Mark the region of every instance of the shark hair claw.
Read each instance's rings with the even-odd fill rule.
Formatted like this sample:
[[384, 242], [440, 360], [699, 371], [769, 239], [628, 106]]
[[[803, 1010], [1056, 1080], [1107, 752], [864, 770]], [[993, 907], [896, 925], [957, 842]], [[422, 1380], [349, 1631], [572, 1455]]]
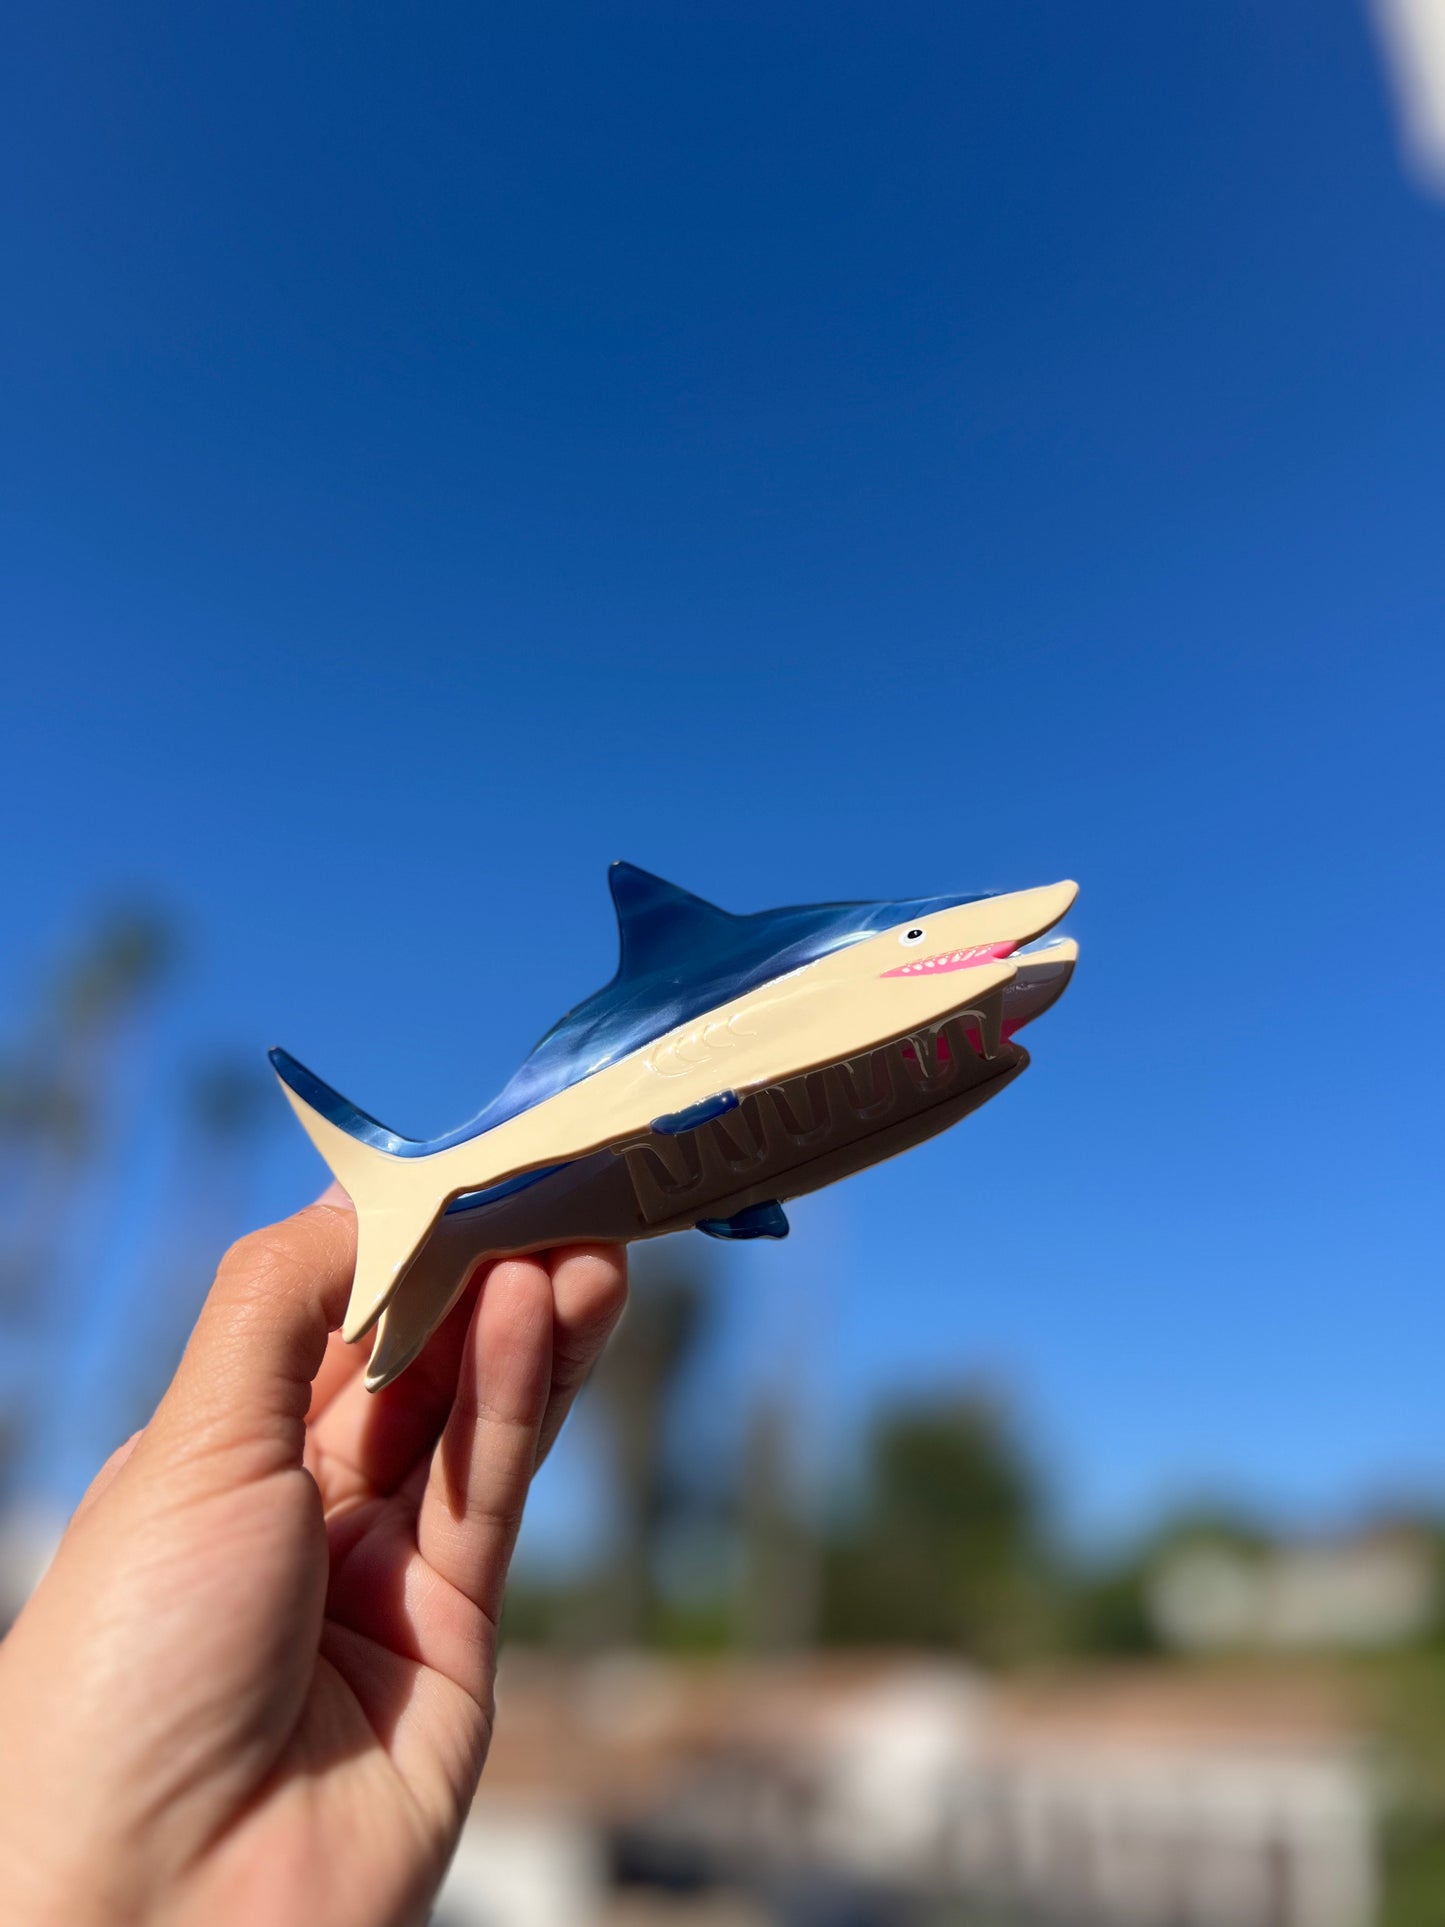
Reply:
[[783, 1203], [914, 1146], [967, 1116], [1018, 1076], [1030, 1062], [1014, 1035], [1063, 994], [1078, 954], [1068, 939], [1020, 953], [1064, 916], [1077, 892], [1071, 881], [1009, 894], [814, 905], [735, 915], [624, 862], [608, 873], [621, 936], [617, 974], [548, 1031], [498, 1097], [467, 1125], [428, 1142], [403, 1139], [357, 1108], [278, 1048], [270, 1057], [296, 1115], [358, 1211], [358, 1261], [343, 1330], [348, 1341], [376, 1329], [366, 1382], [377, 1390], [414, 1361], [482, 1260], [573, 1242], [629, 1242], [691, 1227], [724, 1240], [786, 1236]]

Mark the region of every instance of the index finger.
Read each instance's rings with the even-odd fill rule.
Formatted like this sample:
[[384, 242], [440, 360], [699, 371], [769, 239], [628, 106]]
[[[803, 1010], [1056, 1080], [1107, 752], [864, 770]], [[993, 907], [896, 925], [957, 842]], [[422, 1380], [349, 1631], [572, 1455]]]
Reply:
[[179, 1443], [191, 1460], [243, 1451], [249, 1469], [259, 1473], [301, 1463], [306, 1417], [314, 1380], [327, 1353], [328, 1332], [341, 1322], [355, 1265], [357, 1220], [350, 1204], [327, 1197], [289, 1218], [241, 1239], [224, 1257], [175, 1375], [148, 1430], [158, 1449]]

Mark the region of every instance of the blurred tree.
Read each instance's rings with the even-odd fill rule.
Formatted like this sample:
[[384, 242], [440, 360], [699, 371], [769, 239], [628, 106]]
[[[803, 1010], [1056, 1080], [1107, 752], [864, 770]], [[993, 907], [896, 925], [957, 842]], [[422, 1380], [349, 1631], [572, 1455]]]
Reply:
[[272, 1076], [259, 1059], [222, 1051], [197, 1066], [183, 1080], [179, 1110], [179, 1152], [160, 1217], [164, 1232], [157, 1253], [134, 1280], [124, 1312], [127, 1341], [123, 1370], [111, 1374], [108, 1396], [116, 1408], [111, 1426], [119, 1438], [145, 1423], [170, 1377], [222, 1250], [242, 1222], [260, 1148], [270, 1127], [284, 1117]]
[[1153, 1657], [1165, 1649], [1151, 1592], [1161, 1570], [1171, 1558], [1188, 1551], [1216, 1549], [1247, 1554], [1261, 1553], [1270, 1543], [1269, 1535], [1257, 1521], [1238, 1509], [1221, 1503], [1200, 1503], [1177, 1510], [1111, 1560], [1096, 1562], [1072, 1576], [1059, 1635], [1066, 1649], [1089, 1657]]
[[60, 1036], [79, 1049], [113, 1040], [119, 1027], [132, 1016], [138, 1003], [170, 974], [179, 950], [172, 922], [152, 907], [122, 904], [101, 917], [89, 940], [59, 973], [53, 997], [54, 1020]]
[[277, 1114], [275, 1080], [258, 1061], [228, 1054], [211, 1060], [192, 1075], [187, 1094], [187, 1110], [201, 1145], [232, 1168], [235, 1153], [253, 1143], [259, 1131]]
[[703, 1328], [704, 1292], [701, 1273], [686, 1266], [675, 1240], [636, 1255], [629, 1306], [594, 1375], [590, 1399], [607, 1427], [613, 1467], [616, 1526], [613, 1557], [599, 1587], [588, 1589], [574, 1616], [573, 1633], [583, 1644], [643, 1644], [661, 1631], [660, 1562], [665, 1541], [693, 1500], [683, 1469], [671, 1449], [670, 1427], [679, 1380], [694, 1355]]
[[[7, 1460], [12, 1476], [35, 1420], [34, 1387], [47, 1381], [45, 1346], [60, 1342], [70, 1305], [60, 1288], [66, 1240], [80, 1193], [102, 1159], [112, 1121], [114, 1089], [125, 1047], [152, 998], [173, 967], [178, 947], [172, 924], [149, 905], [118, 905], [100, 917], [72, 955], [62, 961], [21, 1033], [0, 1059], [0, 1331], [14, 1369], [1, 1388], [13, 1448]], [[0, 1501], [6, 1492], [5, 1469], [0, 1467]]]
[[1153, 1657], [1163, 1649], [1151, 1609], [1147, 1590], [1154, 1570], [1152, 1559], [1132, 1552], [1120, 1560], [1077, 1577], [1070, 1588], [1061, 1626], [1062, 1641], [1071, 1651], [1090, 1657], [1129, 1658]]
[[19, 1038], [0, 1059], [0, 1146], [5, 1154], [9, 1190], [18, 1190], [16, 1166], [42, 1164], [54, 1173], [73, 1174], [95, 1147], [106, 1116], [109, 1080], [119, 1048], [152, 995], [169, 973], [178, 947], [170, 925], [155, 910], [122, 906], [101, 917], [72, 957], [64, 959]]
[[820, 1587], [819, 1550], [815, 1534], [806, 1518], [797, 1493], [790, 1403], [785, 1392], [771, 1387], [754, 1404], [743, 1449], [740, 1499], [741, 1553], [740, 1641], [748, 1649], [764, 1652], [786, 1651], [808, 1645], [816, 1637]]
[[1384, 1755], [1390, 1766], [1390, 1793], [1383, 1838], [1381, 1927], [1437, 1927], [1445, 1917], [1445, 1654], [1437, 1649], [1389, 1657], [1376, 1671]]
[[980, 1661], [1005, 1662], [1037, 1650], [1052, 1636], [1056, 1581], [1047, 1550], [1040, 1487], [999, 1404], [989, 1396], [975, 1395], [884, 1415], [874, 1430], [863, 1503], [855, 1519], [833, 1538], [825, 1563], [823, 1623], [826, 1636], [838, 1642], [903, 1644], [960, 1651]]

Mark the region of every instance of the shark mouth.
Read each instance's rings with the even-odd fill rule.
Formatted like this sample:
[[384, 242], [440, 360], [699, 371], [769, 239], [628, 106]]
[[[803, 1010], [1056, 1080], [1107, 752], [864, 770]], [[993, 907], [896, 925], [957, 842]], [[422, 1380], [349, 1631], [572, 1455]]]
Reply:
[[1017, 947], [1016, 940], [967, 947], [914, 960], [879, 974], [884, 978], [897, 978], [924, 975], [938, 975], [980, 966], [1011, 956]]
[[652, 1134], [645, 1142], [616, 1147], [625, 1156], [644, 1221], [656, 1224], [758, 1184], [766, 1176], [775, 1176], [782, 1196], [797, 1195], [796, 1168], [904, 1121], [994, 1076], [1005, 1066], [998, 997], [989, 1011], [961, 1013], [944, 1025], [754, 1093], [728, 1115], [676, 1136]]
[[1016, 941], [985, 945], [883, 974], [912, 976], [979, 965], [1004, 955], [1015, 956], [1019, 975], [1008, 984], [988, 990], [974, 1004], [886, 1044], [746, 1095], [734, 1109], [677, 1134], [654, 1132], [613, 1149], [626, 1160], [641, 1218], [648, 1225], [692, 1222], [702, 1212], [725, 1217], [740, 1201], [791, 1197], [873, 1160], [869, 1140], [892, 1137], [900, 1149], [982, 1102], [1028, 1063], [1027, 1055], [1011, 1044], [1015, 1033], [1054, 1004], [1069, 981], [1077, 949], [1066, 939], [1020, 949]]
[[818, 1160], [836, 1161], [857, 1146], [855, 1164], [868, 1162], [865, 1140], [899, 1127], [922, 1132], [922, 1115], [976, 1091], [978, 1099], [1018, 1062], [1003, 1033], [1009, 1014], [997, 986], [972, 1007], [882, 1046], [752, 1093], [729, 1113], [678, 1135], [656, 1134], [618, 1149], [626, 1158], [644, 1221], [657, 1224], [731, 1196], [776, 1184], [773, 1195], [792, 1196], [813, 1184], [797, 1182], [801, 1169]]

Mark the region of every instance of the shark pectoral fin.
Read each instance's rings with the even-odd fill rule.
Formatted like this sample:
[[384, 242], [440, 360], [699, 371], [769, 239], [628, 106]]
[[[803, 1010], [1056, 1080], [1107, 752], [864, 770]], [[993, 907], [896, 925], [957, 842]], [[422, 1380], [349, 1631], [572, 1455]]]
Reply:
[[653, 1133], [672, 1136], [690, 1131], [737, 1108], [740, 1101], [736, 1091], [728, 1090], [713, 1095], [679, 1112], [659, 1116], [651, 1120], [650, 1128]]
[[726, 1219], [702, 1219], [697, 1222], [695, 1228], [707, 1236], [730, 1241], [766, 1238], [779, 1240], [787, 1237], [790, 1227], [782, 1206], [775, 1199], [744, 1208]]

